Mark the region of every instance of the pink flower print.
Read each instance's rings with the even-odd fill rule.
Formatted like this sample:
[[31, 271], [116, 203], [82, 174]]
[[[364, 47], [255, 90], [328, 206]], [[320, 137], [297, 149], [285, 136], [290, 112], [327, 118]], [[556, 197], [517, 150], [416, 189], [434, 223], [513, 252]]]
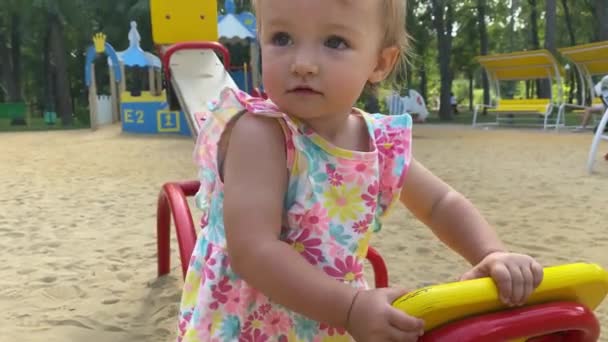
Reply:
[[205, 260], [205, 265], [203, 268], [203, 274], [206, 279], [213, 280], [216, 278], [214, 273], [213, 270], [213, 266], [215, 266], [217, 262], [214, 258], [211, 257], [213, 247], [209, 246], [206, 253]]
[[201, 216], [200, 223], [200, 228], [203, 229], [208, 226], [208, 212], [206, 212]]
[[397, 155], [403, 154], [405, 151], [405, 141], [402, 137], [402, 132], [391, 132], [391, 127], [386, 125], [386, 133], [379, 130], [376, 131], [376, 136], [380, 137], [376, 140], [376, 144], [379, 151], [385, 158], [392, 159]]
[[288, 315], [284, 312], [280, 311], [273, 311], [266, 316], [264, 320], [264, 333], [269, 336], [273, 336], [286, 335], [291, 327], [291, 320]]
[[[384, 172], [381, 178], [381, 181], [380, 188], [383, 193], [392, 192], [393, 188], [398, 182], [398, 175], [396, 175], [392, 172]], [[393, 167], [391, 165], [390, 169], [392, 170]]]
[[346, 334], [346, 329], [342, 328], [338, 328], [330, 326], [325, 323], [320, 323], [320, 325], [319, 327], [321, 331], [327, 331], [327, 334], [330, 336], [335, 336], [333, 335], [341, 336]]
[[300, 219], [300, 226], [303, 230], [307, 230], [311, 231], [315, 235], [322, 236], [324, 232], [328, 230], [329, 223], [329, 219], [327, 210], [319, 203], [315, 203], [312, 208], [305, 213]]
[[367, 230], [369, 226], [369, 223], [366, 218], [366, 220], [362, 220], [357, 222], [353, 225], [353, 229], [356, 233], [361, 234], [365, 233]]
[[363, 220], [355, 222], [353, 226], [353, 230], [358, 234], [363, 234], [368, 231], [367, 230], [374, 219], [374, 215], [367, 214]]
[[336, 242], [335, 238], [332, 237], [330, 241], [328, 243], [328, 252], [329, 256], [335, 259], [344, 257], [344, 249], [341, 245]]
[[366, 179], [374, 176], [374, 169], [368, 164], [363, 161], [359, 160], [342, 160], [337, 168], [337, 172], [343, 175], [345, 182], [350, 183], [355, 183], [360, 186], [364, 183]]
[[375, 183], [370, 184], [367, 190], [367, 193], [365, 193], [360, 197], [365, 201], [365, 205], [368, 207], [374, 208], [376, 205], [377, 198], [379, 190], [379, 185], [377, 181], [373, 182]]
[[208, 340], [211, 330], [213, 321], [212, 319], [212, 315], [203, 315], [201, 319], [198, 323], [196, 327], [196, 329], [198, 332], [198, 336], [200, 340]]
[[211, 285], [212, 296], [215, 300], [209, 305], [210, 309], [215, 310], [219, 308], [220, 304], [224, 305], [228, 302], [228, 298], [227, 293], [232, 290], [232, 286], [228, 283], [229, 281], [228, 277], [224, 277], [217, 285]]
[[271, 304], [267, 303], [265, 304], [260, 305], [259, 310], [260, 314], [263, 316], [264, 316], [270, 312], [272, 308]]
[[186, 333], [187, 327], [191, 320], [192, 316], [192, 312], [187, 312], [183, 314], [179, 321], [178, 327], [179, 333], [180, 331], [179, 336], [184, 336], [182, 335]]
[[258, 302], [258, 297], [260, 294], [258, 291], [253, 288], [249, 286], [243, 286], [241, 292], [241, 299], [243, 304], [247, 304], [247, 305], [251, 303]]
[[337, 173], [335, 168], [333, 165], [327, 164], [326, 167], [326, 171], [328, 175], [328, 180], [330, 184], [334, 186], [338, 186], [342, 185], [344, 177], [341, 174]]
[[310, 230], [304, 230], [293, 243], [294, 248], [310, 263], [314, 265], [323, 260], [323, 254], [320, 248], [321, 244], [321, 239], [317, 238], [311, 238]]
[[239, 341], [256, 342], [264, 342], [268, 340], [268, 335], [264, 334], [262, 328], [264, 327], [264, 323], [262, 315], [256, 311], [249, 316], [243, 327], [243, 331], [242, 335], [239, 339]]
[[225, 311], [229, 314], [236, 315], [238, 312], [240, 308], [241, 304], [241, 296], [240, 292], [238, 288], [236, 288], [226, 293], [227, 300], [224, 306]]
[[213, 280], [216, 278], [215, 275], [215, 274], [212, 268], [216, 263], [215, 259], [212, 258], [208, 260], [207, 261], [204, 268], [203, 269], [203, 276], [204, 278], [209, 280]]
[[350, 282], [361, 277], [363, 269], [363, 265], [357, 262], [356, 258], [350, 255], [344, 260], [337, 258], [334, 261], [335, 268], [330, 267], [326, 265], [323, 269], [327, 274], [333, 277]]

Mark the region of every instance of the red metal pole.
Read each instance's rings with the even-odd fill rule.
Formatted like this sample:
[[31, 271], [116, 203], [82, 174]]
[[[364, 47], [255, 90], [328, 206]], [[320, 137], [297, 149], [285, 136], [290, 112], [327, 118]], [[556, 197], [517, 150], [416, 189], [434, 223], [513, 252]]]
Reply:
[[225, 69], [229, 70], [231, 65], [230, 54], [226, 47], [221, 44], [217, 42], [186, 42], [182, 43], [178, 43], [171, 46], [162, 54], [162, 62], [167, 82], [171, 80], [170, 62], [173, 54], [181, 50], [198, 50], [209, 49], [219, 51], [222, 55]]
[[177, 183], [168, 183], [163, 186], [159, 196], [157, 212], [157, 232], [158, 264], [158, 274], [160, 276], [170, 273], [170, 231], [171, 213], [173, 216], [176, 230], [176, 234], [180, 255], [181, 266], [183, 275], [185, 277], [196, 241], [197, 237], [186, 196], [191, 196], [195, 194], [198, 189], [200, 183], [197, 181]]
[[158, 277], [163, 276], [170, 273], [170, 225], [171, 221], [169, 203], [163, 187], [158, 197], [157, 208], [157, 259]]
[[380, 253], [373, 248], [369, 246], [367, 254], [367, 259], [371, 264], [374, 272], [375, 280], [375, 288], [384, 288], [388, 287], [388, 272], [387, 267]]

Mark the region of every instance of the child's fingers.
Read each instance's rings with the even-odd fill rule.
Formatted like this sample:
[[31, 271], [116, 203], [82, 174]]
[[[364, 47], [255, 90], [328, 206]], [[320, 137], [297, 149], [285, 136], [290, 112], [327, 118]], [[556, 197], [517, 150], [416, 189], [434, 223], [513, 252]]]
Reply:
[[506, 266], [502, 263], [499, 263], [493, 267], [490, 275], [496, 284], [497, 286], [501, 301], [504, 303], [509, 303], [510, 299], [512, 296], [512, 282], [510, 273]]
[[393, 327], [390, 327], [388, 333], [390, 341], [396, 342], [400, 342], [417, 341], [419, 336], [421, 335], [416, 332], [409, 332], [403, 331]]
[[525, 280], [520, 268], [518, 265], [509, 265], [507, 267], [509, 271], [511, 279], [512, 284], [511, 289], [511, 295], [508, 302], [510, 304], [516, 304], [520, 302], [524, 296]]
[[530, 267], [526, 265], [527, 266], [522, 266], [520, 269], [524, 279], [524, 294], [522, 298], [516, 303], [520, 305], [521, 305], [525, 303], [526, 299], [531, 295], [534, 290], [534, 276]]
[[394, 327], [402, 331], [413, 331], [417, 332], [422, 331], [424, 326], [424, 322], [420, 319], [410, 316], [395, 308], [391, 308], [388, 318], [389, 323]]
[[544, 274], [544, 270], [542, 266], [537, 262], [535, 261], [534, 260], [530, 266], [531, 271], [534, 277], [534, 288], [538, 287], [542, 281], [543, 279]]

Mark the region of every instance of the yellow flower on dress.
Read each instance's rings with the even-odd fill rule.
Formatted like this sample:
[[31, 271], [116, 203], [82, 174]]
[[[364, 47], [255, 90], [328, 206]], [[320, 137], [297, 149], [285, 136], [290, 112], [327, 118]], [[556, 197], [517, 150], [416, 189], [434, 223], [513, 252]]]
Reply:
[[360, 196], [361, 192], [360, 188], [356, 186], [349, 188], [343, 185], [335, 187], [331, 185], [324, 194], [325, 200], [324, 205], [328, 211], [328, 215], [333, 218], [338, 217], [342, 223], [348, 220], [356, 220], [359, 214], [364, 211]]
[[361, 259], [364, 259], [367, 255], [369, 245], [373, 232], [371, 229], [368, 229], [361, 240], [359, 241], [357, 250], [356, 251], [356, 256]]
[[221, 325], [223, 321], [223, 316], [221, 312], [215, 312], [213, 315], [212, 323], [211, 328], [211, 333], [210, 331], [211, 336], [214, 336], [215, 335], [217, 330], [221, 329]]

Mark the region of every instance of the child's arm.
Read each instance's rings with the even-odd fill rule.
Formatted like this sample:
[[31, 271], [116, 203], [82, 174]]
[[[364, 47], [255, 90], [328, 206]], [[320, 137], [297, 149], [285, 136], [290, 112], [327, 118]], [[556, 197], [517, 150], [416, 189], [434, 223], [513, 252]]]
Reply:
[[506, 251], [505, 247], [489, 224], [467, 199], [429, 171], [413, 158], [400, 197], [402, 202], [414, 215], [431, 229], [437, 237], [452, 249], [461, 255], [472, 265], [479, 263], [484, 257], [493, 252], [500, 251]]
[[495, 280], [500, 291], [504, 302], [515, 304], [521, 304], [542, 281], [542, 267], [534, 260], [528, 256], [508, 252], [494, 230], [473, 205], [461, 194], [457, 192], [413, 159], [400, 196], [401, 201], [415, 216], [429, 227], [439, 239], [466, 259], [475, 267], [464, 275], [463, 279], [491, 276]]
[[279, 124], [273, 119], [252, 116], [246, 114], [238, 120], [231, 133], [224, 168], [225, 182], [224, 217], [228, 251], [233, 269], [238, 274], [251, 285], [258, 289], [276, 302], [316, 320], [326, 322], [335, 326], [344, 326], [347, 314], [356, 290], [332, 279], [311, 265], [291, 246], [279, 240], [282, 221], [284, 196], [286, 192], [288, 175], [283, 134]]

